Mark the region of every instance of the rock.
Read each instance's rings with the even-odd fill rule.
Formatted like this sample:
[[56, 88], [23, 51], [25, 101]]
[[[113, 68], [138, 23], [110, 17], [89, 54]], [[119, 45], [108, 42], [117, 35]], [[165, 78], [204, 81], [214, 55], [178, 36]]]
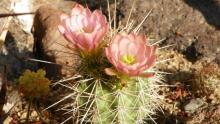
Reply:
[[[12, 10], [15, 12], [13, 13], [19, 13], [32, 12], [32, 6], [31, 2], [33, 1], [27, 0], [21, 0], [16, 2], [15, 1], [13, 8], [12, 6]], [[19, 16], [17, 17], [21, 24], [22, 28], [25, 32], [30, 33], [33, 22], [33, 15], [31, 14], [27, 15], [25, 15]]]
[[[36, 9], [40, 7], [38, 6], [42, 6], [42, 4], [46, 4], [52, 2], [52, 3], [56, 3], [60, 1], [61, 0], [36, 0], [38, 1], [34, 0], [14, 0], [13, 3], [13, 7], [12, 5], [11, 10], [15, 13], [20, 13], [35, 12]], [[31, 32], [31, 28], [33, 24], [33, 19], [34, 15], [32, 14], [27, 14], [29, 15], [24, 15], [18, 16], [16, 17], [20, 24], [22, 29], [27, 33], [30, 34]]]
[[21, 112], [19, 112], [17, 114], [19, 118], [21, 116]]
[[46, 5], [39, 8], [36, 12], [36, 13], [32, 30], [34, 37], [34, 53], [38, 59], [51, 62], [54, 64], [42, 63], [40, 63], [39, 66], [45, 68], [47, 73], [47, 76], [54, 79], [58, 79], [60, 77], [72, 76], [75, 72], [74, 68], [75, 68], [78, 62], [76, 53], [72, 48], [67, 47], [72, 45], [70, 43], [64, 39], [64, 38], [60, 33], [57, 28], [60, 22], [60, 14], [63, 12], [70, 12], [71, 8], [75, 3], [76, 2], [66, 1], [61, 2], [61, 3], [53, 5]]
[[10, 123], [13, 119], [13, 118], [9, 116], [4, 120], [3, 124], [10, 124]]
[[[10, 2], [9, 2], [5, 0], [1, 0], [0, 3], [0, 4], [4, 6], [5, 7], [1, 7], [0, 10], [1, 13], [8, 13], [10, 10]], [[0, 21], [0, 34], [3, 30], [3, 26], [4, 28], [5, 23], [7, 20], [7, 18], [1, 18]]]
[[191, 117], [192, 118], [188, 120], [186, 124], [219, 124], [220, 120], [220, 107], [219, 105], [215, 105], [211, 104], [212, 105], [207, 105], [209, 106], [197, 112], [196, 113], [195, 115]]
[[21, 115], [20, 119], [23, 120], [25, 120], [27, 116], [27, 112], [23, 112]]
[[33, 118], [37, 118], [38, 114], [36, 111], [32, 111], [31, 114], [32, 119]]
[[10, 87], [8, 87], [7, 92], [7, 98], [6, 98], [7, 100], [4, 105], [3, 108], [4, 112], [7, 113], [13, 108], [13, 111], [17, 112], [21, 110], [21, 104], [22, 102], [19, 92], [15, 90]]
[[205, 105], [205, 103], [202, 99], [198, 98], [194, 99], [190, 100], [190, 101], [186, 106], [185, 104], [184, 109], [186, 112], [193, 113], [195, 112], [204, 105]]

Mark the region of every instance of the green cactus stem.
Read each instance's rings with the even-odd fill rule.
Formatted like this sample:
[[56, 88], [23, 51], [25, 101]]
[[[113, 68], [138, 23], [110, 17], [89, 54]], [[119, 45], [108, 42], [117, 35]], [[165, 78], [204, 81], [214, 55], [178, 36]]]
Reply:
[[116, 82], [113, 86], [107, 84], [109, 83], [96, 80], [91, 82], [84, 83], [80, 83], [79, 87], [80, 91], [78, 99], [79, 103], [80, 116], [80, 120], [86, 122], [91, 122], [95, 124], [142, 124], [147, 116], [152, 115], [155, 108], [153, 103], [155, 98], [152, 98], [152, 89], [149, 89], [149, 79], [135, 78], [136, 79], [126, 80], [126, 86], [120, 88], [115, 85], [120, 85], [120, 81]]

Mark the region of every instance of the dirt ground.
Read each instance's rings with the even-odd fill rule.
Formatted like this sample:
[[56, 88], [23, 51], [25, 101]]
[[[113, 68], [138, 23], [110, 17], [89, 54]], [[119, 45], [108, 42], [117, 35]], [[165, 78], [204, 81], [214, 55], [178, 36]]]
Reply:
[[[167, 72], [171, 74], [165, 75], [165, 83], [171, 86], [161, 87], [161, 92], [165, 97], [164, 103], [162, 106], [163, 112], [158, 111], [158, 115], [155, 115], [155, 119], [158, 124], [220, 124], [220, 107], [219, 103], [220, 93], [220, 29], [220, 0], [135, 0], [134, 9], [130, 19], [135, 21], [135, 25], [138, 25], [152, 8], [152, 11], [147, 19], [143, 24], [141, 31], [145, 33], [151, 39], [159, 40], [164, 39], [159, 45], [162, 48], [168, 45], [172, 47], [161, 49], [157, 58], [160, 60], [171, 59], [157, 65], [157, 68], [161, 71]], [[33, 57], [32, 51], [33, 45], [33, 37], [29, 34], [23, 31], [18, 20], [14, 18], [9, 28], [9, 32], [3, 46], [1, 47], [0, 60], [0, 64], [5, 64], [7, 67], [9, 85], [15, 86], [15, 79], [27, 68], [33, 69], [37, 68], [36, 62], [23, 61], [27, 58]], [[118, 0], [117, 5], [117, 17], [120, 24], [125, 25], [132, 6], [133, 0]], [[106, 8], [106, 4], [104, 0], [99, 0], [91, 2], [84, 0], [76, 0], [77, 2], [86, 3], [91, 9], [102, 8], [105, 13], [107, 12]], [[24, 111], [19, 109], [25, 108], [25, 102], [20, 102], [14, 111], [8, 114], [13, 118], [22, 118]], [[7, 12], [9, 5], [8, 0], [0, 0], [0, 13]], [[34, 4], [36, 8], [42, 4], [46, 4], [45, 0], [36, 0]], [[0, 27], [3, 23], [6, 18], [0, 18]], [[18, 94], [12, 88], [9, 94]], [[114, 7], [114, 0], [110, 0], [111, 7]], [[46, 2], [49, 3], [55, 2], [52, 0]], [[33, 120], [37, 118], [35, 113]], [[16, 112], [20, 114], [15, 114]]]

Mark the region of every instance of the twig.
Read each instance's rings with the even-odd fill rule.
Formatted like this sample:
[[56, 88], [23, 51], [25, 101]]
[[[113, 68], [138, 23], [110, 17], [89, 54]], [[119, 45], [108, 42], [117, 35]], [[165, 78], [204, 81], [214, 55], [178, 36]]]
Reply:
[[3, 18], [11, 16], [20, 16], [24, 15], [35, 14], [35, 12], [28, 12], [26, 13], [0, 13], [0, 18]]
[[29, 100], [28, 103], [28, 108], [27, 113], [26, 120], [25, 124], [29, 124], [29, 122], [30, 110], [32, 102], [32, 100]]

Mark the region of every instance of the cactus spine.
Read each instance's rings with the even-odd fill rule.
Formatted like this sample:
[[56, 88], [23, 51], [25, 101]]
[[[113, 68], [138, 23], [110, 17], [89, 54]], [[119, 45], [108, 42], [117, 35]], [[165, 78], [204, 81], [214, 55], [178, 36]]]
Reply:
[[[116, 77], [106, 78], [105, 75], [94, 75], [94, 72], [99, 72], [102, 67], [92, 66], [96, 68], [84, 68], [82, 72], [86, 72], [85, 76], [91, 75], [85, 79], [80, 80], [74, 89], [77, 91], [79, 91], [75, 100], [73, 101], [77, 101], [76, 107], [78, 112], [74, 112], [74, 116], [78, 118], [78, 122], [82, 123], [84, 122], [88, 122], [96, 124], [140, 124], [144, 123], [144, 120], [148, 118], [152, 119], [151, 116], [154, 112], [157, 107], [158, 97], [156, 90], [155, 82], [152, 78], [142, 78], [138, 77], [134, 78], [130, 78], [125, 81], [126, 85], [122, 87], [121, 80]], [[94, 64], [93, 62], [89, 61], [90, 63]], [[98, 63], [102, 65], [108, 65], [104, 64]], [[93, 67], [88, 65], [86, 67]], [[84, 61], [87, 63], [88, 64], [88, 61]]]

